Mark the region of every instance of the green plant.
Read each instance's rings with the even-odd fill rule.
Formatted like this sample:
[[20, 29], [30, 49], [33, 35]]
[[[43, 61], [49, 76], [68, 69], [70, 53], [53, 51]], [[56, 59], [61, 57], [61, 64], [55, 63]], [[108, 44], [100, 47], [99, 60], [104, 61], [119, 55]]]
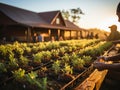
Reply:
[[1, 59], [9, 60], [9, 56], [10, 54], [14, 55], [15, 54], [11, 51], [13, 50], [12, 45], [0, 45], [0, 55]]
[[34, 44], [31, 48], [31, 52], [35, 53], [38, 52], [39, 49], [40, 48], [35, 45]]
[[8, 68], [11, 69], [17, 69], [15, 68], [19, 67], [18, 62], [16, 58], [13, 57], [15, 56], [11, 54], [9, 55], [9, 59], [10, 61], [8, 63]]
[[70, 60], [73, 61], [77, 59], [78, 59], [78, 58], [77, 54], [73, 52], [71, 56], [70, 55]]
[[83, 59], [79, 58], [75, 59], [71, 61], [74, 68], [75, 67], [81, 68], [85, 65], [85, 61]]
[[63, 47], [62, 47], [58, 49], [59, 51], [59, 55], [62, 56], [63, 56], [65, 52], [65, 48]]
[[52, 68], [55, 72], [55, 74], [59, 74], [57, 73], [60, 72], [60, 68], [61, 70], [60, 65], [60, 61], [56, 60], [52, 65]]
[[47, 77], [43, 78], [42, 78], [41, 82], [42, 86], [41, 89], [43, 90], [47, 90]]
[[35, 85], [39, 87], [39, 88], [43, 90], [47, 90], [47, 78], [43, 78], [41, 82], [37, 79], [37, 73], [32, 71], [31, 72], [31, 73], [26, 74], [26, 79], [31, 85]]
[[44, 51], [40, 52], [42, 53], [42, 62], [46, 62], [50, 61], [51, 57], [52, 56], [50, 51]]
[[4, 64], [5, 63], [0, 63], [0, 73], [7, 72], [7, 70]]
[[14, 47], [14, 50], [13, 50], [16, 57], [19, 58], [22, 54], [23, 56], [24, 51], [23, 48], [19, 47]]
[[28, 65], [29, 60], [25, 57], [24, 56], [20, 56], [19, 61], [20, 65], [25, 66], [23, 65]]
[[31, 48], [26, 46], [25, 48], [24, 46], [24, 53], [28, 53], [27, 54], [31, 53], [32, 49], [31, 51]]
[[33, 54], [33, 60], [34, 62], [41, 63], [41, 62], [43, 55], [40, 51], [39, 53]]
[[73, 72], [73, 67], [70, 67], [70, 64], [69, 66], [66, 62], [65, 65], [63, 69], [62, 70], [64, 74], [72, 74]]
[[51, 52], [52, 57], [54, 58], [58, 58], [59, 54], [58, 50], [52, 49]]
[[85, 64], [89, 64], [91, 62], [92, 58], [91, 56], [83, 56], [82, 58], [85, 62]]
[[65, 51], [68, 53], [71, 53], [73, 51], [71, 46], [67, 46], [69, 47], [65, 47]]
[[24, 81], [25, 74], [25, 70], [20, 68], [18, 70], [12, 71], [13, 75], [13, 77], [16, 79], [14, 80], [20, 81]]
[[66, 54], [62, 57], [62, 61], [65, 63], [66, 61], [66, 63], [70, 61], [70, 58], [68, 54]]

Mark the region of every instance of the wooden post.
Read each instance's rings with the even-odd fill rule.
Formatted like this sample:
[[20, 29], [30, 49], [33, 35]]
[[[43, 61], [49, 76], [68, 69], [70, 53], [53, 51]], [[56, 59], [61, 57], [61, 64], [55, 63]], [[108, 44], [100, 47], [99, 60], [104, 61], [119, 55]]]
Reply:
[[31, 42], [31, 29], [32, 28], [28, 27], [27, 34], [27, 42]]
[[76, 31], [76, 39], [80, 39], [78, 37], [78, 31]]
[[60, 29], [58, 29], [58, 39], [60, 36]]
[[70, 31], [70, 40], [71, 38], [71, 29]]
[[50, 40], [51, 34], [51, 30], [49, 28], [48, 32], [49, 38]]

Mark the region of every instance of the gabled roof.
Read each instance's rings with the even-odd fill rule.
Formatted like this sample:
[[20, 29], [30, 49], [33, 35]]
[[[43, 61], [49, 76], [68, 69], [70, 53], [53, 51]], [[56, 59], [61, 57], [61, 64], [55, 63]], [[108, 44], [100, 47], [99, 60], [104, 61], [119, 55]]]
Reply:
[[66, 26], [65, 22], [63, 18], [60, 11], [59, 10], [57, 11], [42, 12], [38, 13], [40, 17], [41, 17], [50, 24], [53, 24], [55, 20], [58, 16], [59, 15], [62, 17], [62, 18], [61, 18], [65, 25]]
[[0, 3], [0, 11], [16, 22], [18, 23], [30, 25], [33, 24], [45, 24], [48, 22], [46, 22], [40, 17], [39, 16], [37, 13], [30, 11], [26, 10], [11, 6]]
[[59, 11], [51, 11], [49, 12], [42, 12], [38, 13], [40, 17], [41, 17], [50, 24], [51, 24], [51, 23], [57, 14], [61, 12]]
[[58, 29], [73, 30], [81, 30], [81, 28], [80, 28], [71, 22], [69, 21], [67, 21], [62, 18], [64, 23], [65, 23], [65, 26], [63, 26], [53, 25], [54, 20], [56, 19], [58, 15], [61, 15], [62, 16], [60, 11], [56, 11], [44, 12], [38, 13], [27, 10], [26, 10], [12, 6], [0, 3], [0, 12], [1, 12], [8, 17], [13, 21], [17, 23], [18, 24], [24, 25], [32, 27], [40, 27], [45, 28]]

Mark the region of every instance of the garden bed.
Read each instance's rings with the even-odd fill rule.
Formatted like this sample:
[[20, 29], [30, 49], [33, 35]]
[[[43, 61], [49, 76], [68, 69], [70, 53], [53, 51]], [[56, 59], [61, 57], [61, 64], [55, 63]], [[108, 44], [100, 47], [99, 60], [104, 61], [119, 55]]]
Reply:
[[94, 69], [93, 69], [91, 65], [97, 57], [101, 55], [111, 47], [112, 43], [98, 40], [72, 40], [68, 41], [65, 41], [50, 43], [51, 42], [33, 43], [20, 43], [16, 42], [12, 44], [1, 45], [0, 48], [1, 61], [0, 62], [0, 68], [1, 72], [0, 73], [0, 77], [5, 76], [1, 80], [0, 86], [1, 84], [0, 90], [9, 90], [14, 88], [16, 90], [40, 90], [38, 89], [45, 90], [69, 90], [75, 87], [79, 83], [80, 83], [87, 77], [91, 74]]

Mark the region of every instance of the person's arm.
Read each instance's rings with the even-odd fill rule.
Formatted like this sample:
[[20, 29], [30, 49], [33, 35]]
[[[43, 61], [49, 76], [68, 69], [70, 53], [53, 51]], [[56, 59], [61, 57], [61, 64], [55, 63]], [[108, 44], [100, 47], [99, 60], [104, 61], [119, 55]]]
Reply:
[[117, 54], [117, 55], [106, 57], [104, 57], [104, 60], [107, 61], [119, 61], [120, 59], [120, 54]]
[[120, 63], [114, 63], [112, 64], [106, 64], [104, 65], [105, 69], [117, 71], [120, 71]]
[[106, 64], [103, 62], [96, 62], [92, 65], [95, 65], [93, 66], [99, 70], [103, 70], [108, 69], [109, 70], [120, 71], [120, 63], [107, 64]]

